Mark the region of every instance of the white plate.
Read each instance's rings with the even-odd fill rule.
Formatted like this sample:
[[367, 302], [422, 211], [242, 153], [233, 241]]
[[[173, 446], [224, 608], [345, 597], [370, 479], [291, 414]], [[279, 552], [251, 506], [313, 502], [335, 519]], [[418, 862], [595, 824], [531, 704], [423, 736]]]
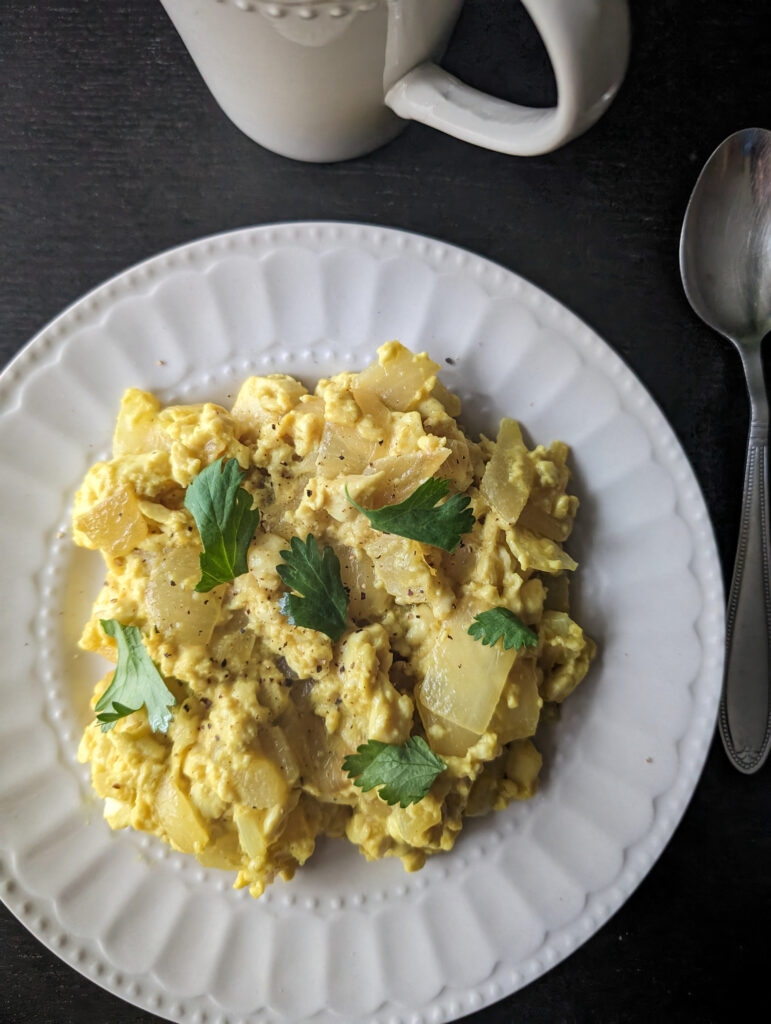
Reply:
[[[721, 577], [709, 519], [694, 476], [669, 426], [642, 386], [607, 345], [563, 307], [515, 275], [464, 251], [407, 233], [353, 225], [297, 224], [243, 231], [196, 242], [135, 267], [80, 300], [37, 336], [0, 378], [0, 469], [4, 489], [0, 557], [6, 575], [0, 689], [0, 888], [7, 904], [34, 934], [75, 968], [121, 997], [171, 1019], [189, 1021], [448, 1021], [500, 998], [545, 972], [593, 934], [640, 882], [668, 841], [695, 787], [713, 730], [721, 679], [724, 625]], [[564, 439], [572, 446], [577, 488], [583, 504], [571, 550], [581, 561], [576, 617], [600, 643], [601, 656], [551, 734], [542, 789], [536, 799], [467, 826], [452, 853], [431, 859], [423, 871], [407, 876], [397, 861], [367, 864], [349, 844], [328, 841], [291, 883], [276, 883], [259, 902], [231, 889], [232, 875], [205, 869], [146, 835], [108, 830], [75, 753], [91, 686], [102, 670], [92, 656], [73, 657], [74, 641], [100, 580], [99, 556], [74, 549], [66, 531], [73, 492], [91, 462], [107, 452], [120, 395], [129, 384], [152, 389], [165, 401], [227, 398], [248, 373], [285, 371], [311, 381], [343, 368], [363, 368], [380, 342], [393, 338], [431, 354], [464, 400], [466, 424], [493, 432], [501, 415], [517, 416], [536, 440]]]

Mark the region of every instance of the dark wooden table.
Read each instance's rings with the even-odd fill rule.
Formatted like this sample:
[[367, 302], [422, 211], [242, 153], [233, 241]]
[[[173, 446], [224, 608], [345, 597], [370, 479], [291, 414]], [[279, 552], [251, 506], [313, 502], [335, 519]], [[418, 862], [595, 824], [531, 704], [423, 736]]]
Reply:
[[[220, 230], [289, 219], [348, 219], [397, 226], [436, 236], [491, 257], [544, 288], [590, 323], [631, 365], [668, 415], [694, 466], [711, 510], [726, 573], [730, 570], [738, 522], [747, 411], [739, 360], [729, 345], [695, 321], [678, 282], [677, 248], [683, 210], [700, 167], [721, 139], [740, 127], [771, 124], [771, 49], [759, 2], [633, 0], [633, 52], [627, 79], [611, 109], [594, 129], [556, 154], [517, 160], [468, 146], [421, 126], [412, 126], [396, 141], [370, 156], [341, 165], [312, 166], [288, 161], [257, 147], [233, 127], [212, 101], [157, 0], [29, 0], [0, 9], [0, 357], [3, 363], [54, 314], [100, 281], [159, 250]], [[510, 1022], [719, 1022], [733, 1020], [766, 992], [764, 934], [771, 909], [771, 795], [769, 768], [750, 778], [735, 773], [715, 740], [697, 791], [671, 843], [641, 886], [605, 927], [570, 958], [524, 990], [473, 1017], [475, 1024]], [[3, 909], [0, 1019], [17, 1024], [149, 1021], [155, 1019], [108, 994], [57, 960]], [[544, 51], [515, 0], [469, 0], [445, 65], [477, 86], [525, 101], [549, 102], [554, 91]]]

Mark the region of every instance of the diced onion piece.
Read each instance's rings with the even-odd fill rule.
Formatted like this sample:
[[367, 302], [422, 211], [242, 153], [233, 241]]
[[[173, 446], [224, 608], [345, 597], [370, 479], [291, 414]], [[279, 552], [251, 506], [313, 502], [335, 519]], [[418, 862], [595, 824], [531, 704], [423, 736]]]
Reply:
[[483, 532], [483, 525], [477, 520], [473, 527], [472, 532], [463, 536], [458, 547], [452, 553], [442, 552], [442, 565], [448, 577], [456, 585], [454, 589], [458, 590], [460, 585], [467, 583], [478, 571], [478, 559], [484, 547]]
[[510, 523], [516, 522], [527, 502], [533, 484], [534, 470], [531, 462], [528, 458], [528, 451], [523, 441], [519, 425], [516, 420], [504, 418], [501, 422], [494, 452], [486, 467], [481, 483], [481, 490], [504, 520]]
[[292, 710], [281, 716], [280, 725], [299, 764], [303, 788], [317, 796], [330, 797], [350, 787], [350, 783], [342, 768], [343, 758], [354, 751], [347, 749], [340, 736], [327, 734], [323, 720], [311, 711], [296, 711]]
[[286, 527], [285, 518], [290, 522], [305, 494], [309, 478], [302, 463], [297, 463], [296, 468], [298, 475], [285, 478], [274, 476], [272, 480], [273, 501], [265, 494], [256, 500], [261, 512], [261, 522], [266, 530], [280, 532]]
[[200, 864], [205, 867], [232, 870], [239, 868], [241, 861], [241, 851], [237, 835], [229, 831], [211, 842], [201, 851], [196, 856]]
[[329, 479], [343, 475], [351, 475], [363, 472], [370, 460], [375, 446], [373, 441], [362, 437], [355, 428], [327, 421], [325, 425], [316, 460], [316, 475]]
[[568, 539], [572, 531], [573, 521], [572, 515], [559, 519], [539, 508], [531, 498], [523, 509], [517, 524], [554, 541], [563, 542]]
[[157, 501], [139, 500], [138, 503], [140, 510], [145, 519], [163, 525], [169, 525], [179, 522], [180, 514], [179, 509], [172, 508]]
[[546, 572], [552, 574], [558, 574], [565, 570], [572, 571], [577, 568], [577, 563], [555, 542], [545, 537], [540, 537], [524, 527], [512, 526], [506, 530], [507, 545], [524, 571], [533, 570]]
[[543, 617], [543, 632], [545, 641], [550, 641], [554, 639], [568, 640], [572, 636], [577, 636], [582, 635], [582, 629], [567, 614], [557, 611], [551, 611]]
[[488, 813], [495, 808], [500, 809], [509, 802], [503, 794], [504, 784], [503, 778], [506, 753], [484, 764], [483, 769], [474, 781], [471, 787], [464, 813], [467, 817], [477, 817]]
[[358, 555], [354, 549], [346, 547], [340, 550], [339, 555], [342, 582], [349, 592], [349, 601], [348, 610], [351, 618], [379, 619], [385, 611], [388, 592], [376, 581], [373, 564], [365, 553]]
[[457, 395], [447, 389], [445, 385], [439, 380], [437, 380], [432, 391], [432, 397], [440, 402], [450, 417], [456, 418], [461, 414], [461, 402]]
[[221, 664], [225, 663], [234, 672], [239, 672], [243, 670], [248, 662], [256, 641], [256, 635], [251, 626], [251, 620], [244, 609], [236, 609], [226, 621], [217, 625], [213, 632], [209, 646], [212, 659]]
[[367, 542], [367, 549], [373, 560], [375, 576], [377, 580], [399, 603], [408, 604], [424, 603], [431, 590], [431, 571], [425, 560], [421, 544], [405, 538], [383, 534], [379, 534]]
[[547, 580], [545, 585], [546, 589], [546, 596], [544, 604], [545, 609], [568, 613], [569, 609], [569, 578], [565, 573], [552, 577]]
[[288, 784], [293, 785], [298, 781], [300, 770], [296, 756], [288, 739], [285, 732], [278, 725], [269, 725], [260, 728], [260, 744], [266, 755], [278, 764]]
[[367, 495], [366, 503], [369, 507], [378, 509], [386, 505], [398, 504], [411, 495], [419, 485], [432, 476], [438, 471], [450, 454], [449, 448], [440, 448], [429, 452], [417, 452], [379, 459], [371, 463], [365, 471], [365, 475], [377, 473], [381, 474], [381, 478]]
[[234, 818], [237, 828], [241, 847], [251, 861], [263, 863], [267, 855], [267, 845], [262, 828], [262, 815], [257, 811], [246, 808], [238, 808], [234, 813]]
[[288, 794], [288, 786], [280, 769], [269, 758], [252, 755], [234, 774], [233, 781], [241, 802], [251, 807], [266, 808], [285, 804]]
[[199, 853], [209, 841], [209, 835], [198, 813], [186, 795], [178, 786], [169, 775], [166, 775], [158, 789], [155, 800], [156, 812], [161, 826], [174, 848], [186, 853]]
[[123, 396], [113, 437], [113, 456], [117, 457], [125, 455], [140, 454], [158, 450], [169, 450], [169, 442], [159, 424], [157, 418], [160, 408], [160, 403], [154, 395], [136, 388], [126, 390]]
[[323, 421], [325, 405], [322, 396], [309, 394], [305, 394], [300, 397], [297, 405], [294, 410], [297, 416], [309, 416], [320, 417]]
[[436, 640], [429, 658], [425, 678], [419, 689], [419, 700], [429, 711], [474, 733], [481, 734], [486, 731], [499, 700], [516, 655], [515, 650], [505, 651], [500, 642], [493, 646], [484, 645], [467, 633], [474, 615], [465, 609], [458, 609], [445, 623]]
[[390, 414], [389, 410], [379, 396], [373, 391], [360, 385], [358, 377], [352, 385], [351, 390], [355, 401], [364, 416], [369, 417], [373, 423], [380, 427], [385, 431], [388, 427]]
[[471, 746], [478, 741], [479, 735], [445, 719], [435, 714], [425, 707], [418, 697], [417, 704], [418, 710], [432, 750], [438, 754], [443, 755], [463, 757]]
[[378, 351], [379, 360], [360, 373], [358, 379], [358, 388], [372, 390], [389, 408], [401, 411], [408, 411], [416, 408], [424, 398], [430, 394], [435, 383], [435, 375], [439, 368], [425, 353], [414, 355], [396, 341], [382, 346]]
[[121, 487], [85, 512], [78, 516], [75, 522], [76, 540], [91, 549], [100, 549], [112, 557], [118, 557], [126, 554], [139, 545], [149, 533], [136, 496], [126, 488]]
[[535, 659], [520, 654], [516, 658], [490, 727], [497, 735], [502, 744], [534, 735], [537, 727], [543, 702], [538, 691], [539, 673]]
[[450, 479], [457, 491], [462, 492], [466, 491], [473, 481], [473, 466], [469, 451], [469, 447], [466, 441], [450, 438], [443, 441], [450, 450], [450, 454], [442, 464], [440, 477]]
[[332, 797], [350, 787], [350, 782], [341, 767], [346, 754], [354, 753], [349, 749], [344, 749], [341, 740], [333, 741], [327, 736], [328, 751], [320, 750], [309, 751], [307, 774], [303, 775], [304, 784], [305, 788], [312, 787], [311, 791], [323, 798]]
[[208, 644], [219, 613], [223, 595], [217, 588], [207, 593], [196, 593], [194, 589], [200, 577], [199, 552], [197, 548], [189, 546], [172, 549], [154, 564], [146, 588], [146, 602], [149, 624], [158, 628], [159, 632], [174, 638], [179, 644]]

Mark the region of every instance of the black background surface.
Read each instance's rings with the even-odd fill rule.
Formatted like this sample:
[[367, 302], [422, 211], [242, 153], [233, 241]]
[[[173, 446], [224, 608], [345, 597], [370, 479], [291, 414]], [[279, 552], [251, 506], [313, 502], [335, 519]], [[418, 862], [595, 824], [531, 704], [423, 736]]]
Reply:
[[[589, 133], [555, 154], [519, 160], [477, 149], [418, 125], [370, 156], [343, 164], [317, 166], [291, 162], [259, 148], [232, 126], [212, 101], [157, 0], [51, 0], [0, 4], [0, 356], [4, 364], [50, 317], [102, 280], [165, 248], [221, 230], [290, 219], [353, 219], [423, 232], [477, 251], [543, 287], [589, 323], [621, 354], [661, 404], [694, 465], [713, 518], [725, 571], [730, 569], [737, 530], [748, 411], [738, 355], [691, 314], [679, 283], [677, 252], [682, 214], [699, 169], [717, 144], [738, 127], [771, 126], [771, 43], [760, 2], [633, 0], [633, 53], [624, 86], [607, 114]], [[769, 769], [749, 779], [733, 771], [716, 740], [690, 807], [664, 855], [622, 909], [575, 954], [524, 990], [468, 1019], [476, 1024], [519, 1022], [718, 1022], [736, 1019], [767, 992], [765, 932], [771, 907]], [[57, 960], [3, 909], [0, 1019], [23, 1024], [150, 1021], [157, 1019], [113, 997]], [[468, 0], [444, 66], [479, 87], [513, 99], [546, 104], [555, 94], [548, 61], [524, 11], [514, 0]]]

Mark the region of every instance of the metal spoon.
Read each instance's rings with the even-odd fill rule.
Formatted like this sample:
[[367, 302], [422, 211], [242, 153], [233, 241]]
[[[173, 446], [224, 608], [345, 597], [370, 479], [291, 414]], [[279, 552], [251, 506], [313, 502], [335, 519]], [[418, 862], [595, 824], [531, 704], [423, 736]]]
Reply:
[[730, 136], [714, 151], [697, 180], [686, 211], [680, 241], [680, 267], [685, 292], [695, 312], [711, 327], [735, 343], [741, 355], [747, 379], [751, 411], [740, 533], [727, 611], [727, 660], [719, 721], [724, 747], [734, 766], [747, 775], [756, 772], [767, 758], [771, 737], [771, 703], [769, 685], [771, 622], [771, 594], [769, 584], [768, 402], [761, 358], [761, 342], [771, 329], [771, 132], [761, 129], [745, 129]]

